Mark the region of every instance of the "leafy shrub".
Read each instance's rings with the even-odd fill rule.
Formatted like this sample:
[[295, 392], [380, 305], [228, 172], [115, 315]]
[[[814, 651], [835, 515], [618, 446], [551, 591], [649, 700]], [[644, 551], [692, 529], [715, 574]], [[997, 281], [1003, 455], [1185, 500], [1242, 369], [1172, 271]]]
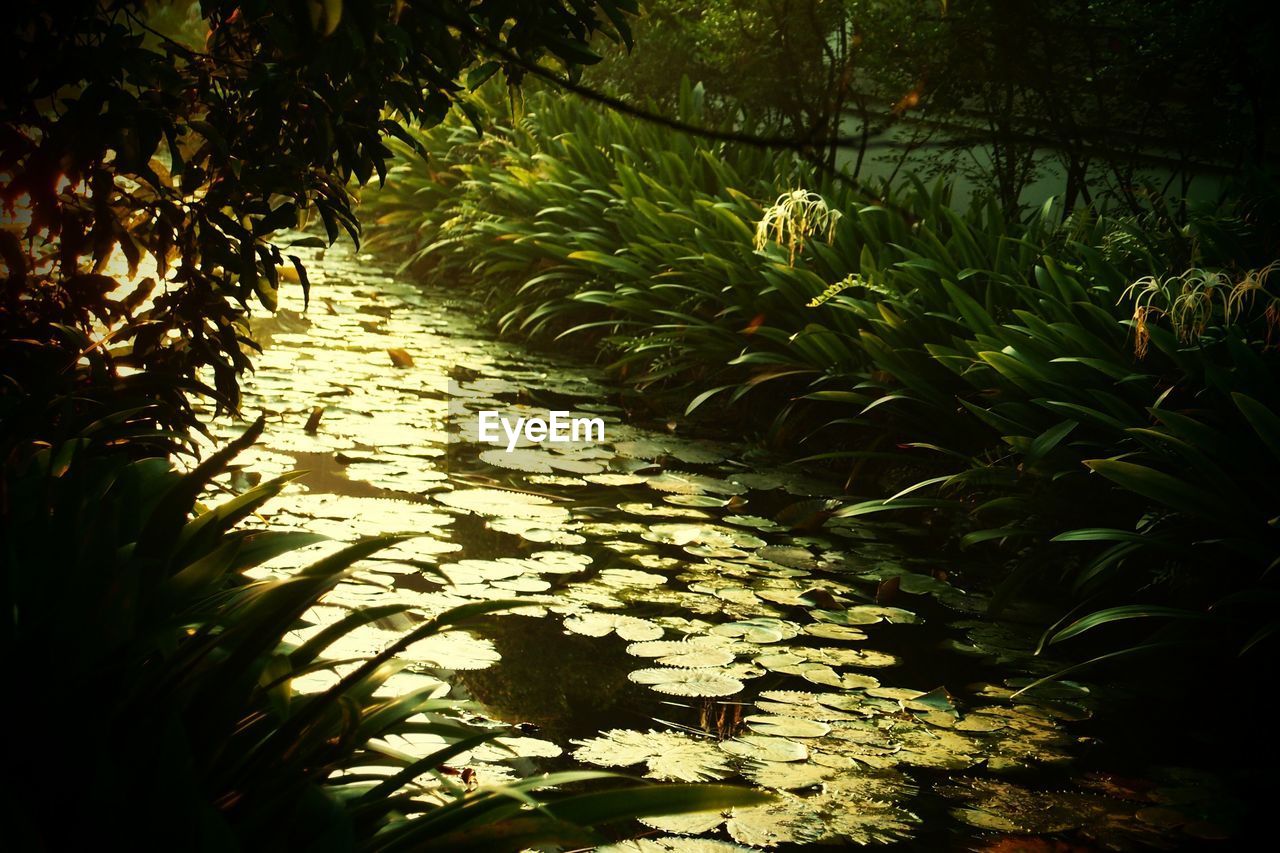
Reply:
[[488, 0], [481, 4], [408, 4], [395, 0], [278, 3], [217, 0], [178, 4], [74, 0], [53, 4], [25, 0], [12, 5], [0, 47], [0, 272], [7, 280], [0, 306], [0, 355], [7, 367], [23, 342], [55, 343], [67, 327], [111, 345], [120, 364], [182, 382], [205, 370], [220, 406], [238, 407], [238, 378], [249, 366], [245, 315], [255, 301], [274, 311], [277, 289], [290, 279], [309, 289], [305, 268], [273, 234], [317, 220], [331, 243], [344, 233], [359, 240], [348, 184], [385, 176], [389, 138], [411, 139], [403, 123], [434, 124], [455, 106], [463, 77], [503, 76], [518, 84], [524, 64], [548, 55], [569, 69], [598, 60], [588, 45], [597, 32], [630, 44], [631, 0], [549, 6], [524, 0]]
[[[406, 156], [387, 189], [367, 200], [379, 214], [383, 244], [405, 250], [408, 266], [447, 282], [469, 282], [489, 299], [501, 330], [538, 339], [582, 339], [611, 354], [614, 366], [637, 386], [676, 389], [697, 409], [712, 400], [722, 405], [771, 390], [774, 437], [852, 464], [851, 487], [869, 499], [844, 509], [846, 515], [900, 507], [951, 507], [963, 529], [962, 548], [1000, 548], [1011, 560], [995, 600], [998, 608], [1021, 589], [1064, 588], [1084, 603], [1046, 635], [1046, 642], [1063, 642], [1101, 625], [1142, 620], [1165, 626], [1140, 650], [1222, 641], [1238, 651], [1253, 648], [1279, 625], [1271, 616], [1280, 417], [1276, 390], [1274, 244], [1256, 201], [1185, 210], [1154, 195], [1144, 216], [1113, 219], [1082, 209], [1063, 220], [1052, 203], [1016, 222], [991, 202], [956, 210], [946, 187], [909, 183], [868, 193], [809, 174], [792, 160], [701, 141], [543, 94], [534, 96], [494, 134], [480, 139], [458, 121], [419, 135], [428, 160]], [[782, 192], [830, 212], [820, 225], [753, 245], [753, 237], [778, 229], [758, 201]], [[860, 472], [867, 461], [900, 460], [909, 453], [937, 473], [885, 500]], [[686, 85], [681, 94], [682, 118], [699, 120], [699, 89]], [[486, 108], [501, 115], [506, 107], [490, 98]]]
[[[607, 777], [582, 773], [536, 776], [502, 788], [465, 791], [439, 774], [451, 759], [504, 732], [463, 722], [464, 705], [425, 688], [398, 696], [387, 684], [399, 668], [394, 656], [409, 644], [515, 603], [498, 601], [464, 605], [422, 622], [378, 655], [362, 660], [332, 660], [325, 650], [354, 628], [407, 612], [408, 604], [357, 609], [296, 645], [285, 640], [307, 611], [344, 577], [356, 561], [403, 537], [383, 536], [358, 542], [282, 577], [252, 572], [261, 563], [324, 537], [236, 526], [294, 478], [282, 476], [206, 509], [196, 502], [209, 484], [261, 432], [261, 423], [184, 474], [175, 470], [166, 456], [145, 452], [152, 428], [146, 412], [122, 411], [101, 419], [72, 441], [17, 446], [5, 462], [0, 533], [3, 543], [2, 654], [11, 687], [10, 764], [16, 818], [7, 837], [25, 850], [102, 844], [107, 839], [186, 849], [392, 850], [517, 849], [540, 842], [594, 843], [588, 826], [635, 816], [759, 800], [747, 789], [699, 786], [614, 787], [571, 794], [537, 791]], [[379, 745], [390, 734], [438, 735], [446, 745], [416, 760]], [[334, 684], [320, 692], [299, 694], [293, 680], [333, 670]]]

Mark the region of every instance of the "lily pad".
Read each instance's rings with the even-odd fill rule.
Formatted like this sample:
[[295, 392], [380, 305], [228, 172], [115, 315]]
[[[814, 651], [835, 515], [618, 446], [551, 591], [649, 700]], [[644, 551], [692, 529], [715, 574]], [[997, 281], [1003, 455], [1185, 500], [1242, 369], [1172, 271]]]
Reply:
[[613, 487], [619, 487], [642, 484], [645, 478], [632, 474], [609, 473], [594, 473], [583, 477], [584, 481], [598, 485]]
[[568, 511], [562, 507], [554, 506], [552, 501], [544, 497], [521, 492], [484, 488], [458, 490], [434, 495], [435, 499], [444, 505], [486, 516], [505, 516], [546, 520], [563, 520], [569, 517]]
[[710, 493], [730, 496], [742, 494], [747, 491], [747, 486], [703, 475], [676, 471], [668, 471], [653, 477], [647, 478], [645, 482], [647, 486], [655, 490], [671, 494], [684, 494], [688, 495]]
[[641, 537], [650, 542], [683, 546], [695, 545], [716, 548], [754, 549], [764, 545], [765, 541], [744, 531], [708, 524], [654, 524]]
[[808, 756], [808, 750], [804, 745], [783, 737], [756, 735], [746, 735], [723, 742], [719, 745], [724, 751], [736, 756], [761, 761], [777, 761], [781, 762], [804, 761]]
[[824, 639], [854, 642], [866, 640], [868, 634], [853, 626], [829, 623], [814, 623], [804, 627], [805, 634]]
[[684, 733], [665, 731], [642, 732], [615, 728], [597, 737], [573, 742], [579, 746], [572, 754], [577, 761], [608, 767], [623, 767], [644, 763], [649, 778], [671, 781], [694, 782], [723, 779], [731, 772], [727, 760], [713, 741], [692, 738]]
[[811, 683], [850, 690], [855, 689], [879, 686], [879, 681], [872, 677], [860, 674], [851, 674], [839, 673], [829, 665], [817, 661], [807, 660], [800, 656], [789, 652], [779, 654], [765, 655], [756, 658], [756, 663], [770, 671], [800, 676]]
[[874, 605], [859, 605], [842, 611], [832, 610], [814, 610], [809, 613], [816, 621], [832, 624], [851, 626], [871, 625], [884, 621], [896, 624], [913, 624], [919, 621], [918, 617], [910, 611], [899, 608]]
[[708, 508], [719, 508], [728, 505], [728, 499], [702, 494], [674, 494], [664, 496], [664, 502], [678, 506]]
[[771, 618], [756, 618], [719, 624], [711, 629], [711, 633], [730, 638], [739, 638], [747, 642], [762, 644], [774, 643], [793, 638], [799, 633], [799, 626], [783, 620]]
[[659, 641], [634, 643], [627, 648], [627, 653], [641, 657], [656, 658], [656, 662], [668, 666], [684, 668], [701, 668], [722, 666], [733, 662], [736, 656], [730, 648], [730, 644], [722, 638], [711, 636], [689, 638], [683, 641]]
[[667, 836], [655, 838], [644, 838], [620, 842], [596, 848], [597, 853], [752, 853], [752, 848], [747, 848], [729, 842], [712, 839]]
[[489, 639], [474, 637], [464, 632], [452, 631], [447, 633], [433, 635], [413, 643], [399, 655], [402, 659], [438, 668], [456, 670], [475, 670], [487, 668], [502, 658]]
[[709, 697], [733, 695], [744, 689], [743, 683], [738, 679], [706, 669], [688, 669], [663, 667], [637, 670], [629, 674], [628, 678], [633, 682], [650, 686], [653, 690], [671, 695], [694, 697]]
[[839, 709], [823, 702], [822, 697], [834, 694], [818, 694], [795, 691], [773, 691], [762, 691], [756, 703], [757, 708], [771, 715], [781, 715], [825, 722], [862, 720], [864, 715], [856, 713], [856, 694], [850, 697], [851, 702], [841, 703], [847, 706]]
[[822, 784], [840, 773], [838, 769], [807, 762], [791, 762], [759, 761], [752, 763], [743, 770], [743, 774], [759, 786], [780, 790], [793, 790], [811, 787]]
[[620, 503], [617, 508], [621, 511], [629, 514], [650, 517], [668, 518], [677, 517], [707, 519], [712, 517], [698, 509], [687, 507], [673, 508], [669, 506], [638, 502]]
[[614, 632], [622, 639], [632, 641], [654, 640], [662, 636], [664, 632], [662, 627], [645, 619], [623, 615], [603, 613], [590, 613], [585, 615], [567, 617], [564, 621], [564, 627], [571, 632], [592, 637], [602, 637]]
[[810, 738], [823, 736], [831, 732], [831, 726], [821, 722], [786, 716], [754, 715], [745, 718], [744, 722], [755, 734], [788, 738]]
[[550, 474], [554, 471], [550, 461], [553, 455], [543, 450], [528, 448], [522, 448], [509, 451], [498, 448], [482, 451], [479, 455], [480, 460], [487, 464], [502, 468], [537, 474]]

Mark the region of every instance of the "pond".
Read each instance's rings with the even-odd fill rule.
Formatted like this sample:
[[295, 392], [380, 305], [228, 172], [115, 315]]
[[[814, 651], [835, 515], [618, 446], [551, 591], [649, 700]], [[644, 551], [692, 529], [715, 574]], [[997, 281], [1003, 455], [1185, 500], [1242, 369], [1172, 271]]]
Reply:
[[[375, 556], [308, 616], [317, 626], [340, 617], [346, 607], [410, 601], [419, 620], [469, 600], [516, 599], [528, 607], [410, 647], [395, 687], [432, 685], [477, 702], [487, 718], [519, 726], [512, 736], [454, 759], [454, 768], [468, 786], [508, 781], [526, 773], [575, 767], [609, 769], [657, 780], [738, 782], [778, 792], [772, 805], [652, 820], [610, 850], [685, 853], [771, 847], [886, 844], [915, 849], [1015, 849], [1056, 832], [1085, 849], [1188, 845], [1223, 836], [1231, 809], [1211, 777], [1185, 768], [1138, 766], [1105, 738], [1097, 716], [1109, 698], [1101, 687], [1070, 680], [1017, 692], [1062, 665], [1033, 654], [1038, 637], [1033, 627], [986, 618], [986, 595], [964, 588], [953, 569], [903, 547], [890, 523], [828, 518], [826, 499], [841, 486], [747, 445], [684, 434], [649, 416], [632, 416], [601, 372], [494, 339], [482, 329], [474, 303], [401, 280], [339, 246], [325, 251], [301, 250], [313, 283], [309, 312], [285, 298], [279, 313], [255, 326], [265, 348], [246, 386], [245, 411], [268, 413], [268, 431], [231, 478], [232, 489], [300, 467], [308, 472], [262, 513], [272, 525], [324, 533], [340, 544], [373, 533], [407, 531], [418, 535]], [[475, 442], [474, 416], [480, 411], [561, 410], [606, 421], [605, 441], [507, 450]], [[335, 656], [374, 653], [408, 623], [368, 625], [329, 652]], [[425, 754], [432, 744], [394, 744], [407, 754]], [[224, 438], [243, 427], [221, 422], [214, 432]], [[301, 690], [327, 685], [321, 673]]]

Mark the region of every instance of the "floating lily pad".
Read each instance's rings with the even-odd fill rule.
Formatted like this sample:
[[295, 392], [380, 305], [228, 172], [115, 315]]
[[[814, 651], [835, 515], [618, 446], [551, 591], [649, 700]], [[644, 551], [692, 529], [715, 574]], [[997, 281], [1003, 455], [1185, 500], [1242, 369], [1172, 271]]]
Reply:
[[798, 497], [807, 497], [830, 494], [836, 491], [830, 484], [799, 473], [789, 472], [775, 472], [771, 473], [737, 473], [730, 475], [729, 479], [753, 489], [760, 490], [782, 489]]
[[907, 709], [925, 712], [935, 712], [939, 711], [955, 713], [955, 707], [950, 695], [943, 687], [928, 692], [899, 688], [876, 687], [867, 691], [868, 695], [880, 698], [893, 699], [899, 701], [902, 706]]
[[780, 762], [803, 761], [808, 757], [808, 750], [804, 745], [786, 738], [753, 734], [725, 741], [720, 744], [720, 748], [734, 756], [762, 761], [776, 761]]
[[712, 517], [698, 509], [687, 507], [673, 508], [669, 506], [638, 502], [626, 502], [618, 505], [618, 509], [629, 514], [649, 517], [670, 518], [674, 517], [708, 519]]
[[913, 624], [919, 621], [918, 617], [910, 611], [899, 608], [874, 605], [859, 605], [842, 611], [836, 610], [814, 610], [809, 613], [817, 621], [832, 624], [851, 626], [871, 625], [884, 621], [896, 624]]
[[602, 637], [615, 632], [621, 639], [632, 641], [654, 640], [662, 636], [663, 630], [661, 626], [644, 619], [624, 615], [601, 613], [590, 613], [585, 615], [568, 617], [564, 621], [564, 627], [571, 632], [593, 637]]
[[480, 761], [492, 763], [531, 758], [556, 758], [563, 754], [563, 749], [553, 742], [539, 738], [515, 736], [506, 736], [497, 738], [470, 751], [457, 756], [455, 760], [459, 763], [469, 763], [473, 761]]
[[[818, 694], [795, 691], [783, 691], [774, 690], [762, 692], [756, 703], [758, 709], [772, 715], [781, 715], [825, 722], [863, 720], [863, 715], [858, 713], [857, 694], [849, 695], [848, 700], [839, 703], [845, 707], [833, 707], [828, 703], [834, 694]], [[822, 701], [825, 695], [827, 702]]]
[[753, 715], [745, 718], [744, 723], [756, 734], [786, 738], [807, 738], [820, 737], [831, 732], [831, 727], [822, 722], [787, 716]]
[[799, 633], [799, 627], [793, 623], [771, 618], [755, 618], [717, 625], [711, 629], [712, 633], [722, 636], [742, 639], [747, 642], [762, 644], [774, 643], [793, 638]]
[[641, 537], [648, 541], [681, 546], [694, 545], [722, 548], [753, 549], [765, 545], [764, 541], [743, 531], [707, 524], [657, 524], [650, 527]]
[[730, 772], [727, 759], [713, 741], [696, 739], [682, 733], [667, 731], [642, 732], [615, 728], [594, 738], [574, 741], [578, 746], [572, 755], [579, 761], [606, 767], [623, 767], [644, 763], [647, 777], [670, 781], [698, 782], [725, 778]]
[[401, 658], [433, 667], [454, 670], [474, 670], [487, 668], [502, 658], [490, 640], [472, 636], [464, 632], [452, 631], [447, 633], [434, 635], [413, 643], [400, 654]]
[[486, 523], [488, 528], [498, 532], [516, 535], [529, 542], [553, 545], [571, 546], [583, 544], [587, 541], [585, 537], [564, 526], [546, 527], [543, 520], [537, 519], [504, 517], [492, 519]]
[[541, 450], [529, 448], [522, 448], [509, 451], [500, 448], [496, 448], [480, 452], [479, 456], [480, 460], [493, 466], [530, 473], [543, 474], [550, 474], [554, 471], [551, 464], [552, 454]]
[[434, 495], [435, 499], [444, 505], [486, 516], [505, 516], [546, 520], [568, 519], [569, 513], [565, 508], [554, 506], [552, 500], [536, 495], [499, 489], [476, 488], [458, 490]]
[[692, 465], [712, 464], [722, 461], [728, 453], [726, 449], [711, 442], [686, 442], [668, 438], [654, 440], [614, 441], [614, 449], [619, 456], [652, 461], [668, 457]]
[[551, 584], [539, 578], [522, 577], [508, 579], [491, 582], [493, 587], [502, 590], [521, 593], [532, 593], [543, 592], [551, 589]]
[[703, 475], [676, 471], [669, 471], [646, 479], [645, 484], [652, 489], [671, 494], [683, 494], [687, 495], [700, 494], [740, 495], [747, 491], [747, 486]]
[[809, 635], [824, 639], [855, 642], [867, 640], [867, 634], [858, 628], [853, 626], [830, 623], [817, 623], [804, 626], [804, 632]]
[[714, 831], [722, 825], [732, 812], [709, 811], [641, 818], [641, 822], [665, 831], [682, 834], [693, 835]]
[[[849, 690], [870, 687], [876, 687], [880, 684], [874, 677], [858, 674], [839, 673], [826, 663], [807, 659], [800, 654], [785, 651], [778, 654], [763, 655], [756, 658], [756, 664], [774, 672], [799, 676], [812, 683]], [[802, 653], [809, 650], [798, 648], [794, 651]]]
[[701, 668], [722, 666], [733, 662], [736, 656], [726, 641], [718, 637], [696, 637], [681, 641], [659, 641], [634, 643], [627, 648], [628, 653], [641, 657], [656, 658], [657, 662], [666, 666], [686, 668]]
[[577, 487], [586, 485], [587, 481], [586, 479], [561, 475], [547, 474], [534, 474], [523, 478], [531, 485], [562, 487]]
[[675, 506], [709, 508], [720, 508], [728, 505], [728, 500], [710, 495], [700, 494], [674, 494], [664, 496], [664, 502]]
[[633, 569], [605, 569], [599, 575], [600, 580], [610, 585], [617, 586], [636, 586], [651, 588], [664, 585], [668, 580], [665, 576]]
[[612, 844], [596, 848], [597, 853], [752, 853], [752, 848], [747, 848], [729, 842], [712, 839], [694, 838], [668, 836], [656, 838], [644, 838]]
[[807, 762], [756, 761], [749, 764], [743, 771], [743, 775], [761, 787], [783, 790], [793, 790], [812, 787], [822, 784], [838, 775], [838, 769]]
[[593, 484], [612, 487], [620, 487], [640, 484], [644, 482], [644, 477], [632, 474], [610, 473], [593, 473], [583, 477], [584, 481]]
[[786, 566], [795, 568], [812, 569], [822, 565], [822, 561], [818, 560], [809, 549], [799, 546], [789, 546], [772, 545], [759, 549], [758, 557]]
[[765, 531], [780, 531], [785, 529], [773, 520], [759, 515], [726, 515], [723, 519], [724, 523]]
[[629, 674], [628, 678], [633, 682], [650, 686], [654, 690], [671, 695], [695, 697], [710, 697], [734, 695], [745, 688], [741, 680], [708, 669], [663, 668], [639, 669]]

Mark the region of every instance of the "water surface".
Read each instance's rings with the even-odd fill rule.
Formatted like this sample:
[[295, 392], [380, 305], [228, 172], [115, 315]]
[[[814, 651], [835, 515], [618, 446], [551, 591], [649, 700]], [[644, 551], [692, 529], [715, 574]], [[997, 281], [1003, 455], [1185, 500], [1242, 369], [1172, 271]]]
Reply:
[[[325, 252], [303, 250], [313, 284], [310, 311], [285, 299], [282, 312], [255, 327], [266, 348], [246, 386], [246, 412], [266, 411], [269, 428], [228, 485], [233, 489], [300, 467], [310, 472], [262, 513], [270, 524], [322, 532], [339, 543], [393, 530], [420, 534], [372, 559], [308, 616], [319, 627], [354, 606], [409, 601], [412, 617], [363, 629], [329, 651], [335, 657], [376, 652], [405, 627], [463, 602], [515, 598], [529, 607], [411, 647], [396, 689], [439, 683], [441, 692], [476, 699], [487, 719], [520, 726], [510, 737], [457, 758], [452, 767], [464, 785], [494, 784], [534, 772], [573, 767], [606, 768], [659, 780], [722, 780], [768, 788], [779, 795], [771, 806], [647, 821], [614, 850], [686, 853], [799, 845], [891, 844], [922, 849], [1114, 849], [1195, 844], [1224, 834], [1226, 805], [1213, 779], [1185, 769], [1114, 763], [1115, 747], [1099, 741], [1097, 713], [1107, 696], [1095, 685], [1069, 681], [1014, 694], [1061, 665], [1032, 654], [1037, 637], [1031, 627], [986, 619], [987, 596], [965, 588], [953, 568], [902, 544], [904, 531], [891, 524], [826, 519], [824, 499], [839, 494], [841, 485], [743, 444], [684, 435], [667, 424], [629, 418], [620, 392], [594, 369], [495, 340], [480, 327], [475, 304], [408, 283], [337, 246]], [[475, 442], [475, 413], [484, 409], [533, 414], [556, 408], [606, 420], [606, 443], [523, 447], [513, 454]], [[405, 755], [428, 755], [439, 743], [426, 738], [391, 745]], [[1061, 839], [1075, 847], [1033, 846], [1035, 837]], [[325, 687], [323, 673], [300, 689]]]

